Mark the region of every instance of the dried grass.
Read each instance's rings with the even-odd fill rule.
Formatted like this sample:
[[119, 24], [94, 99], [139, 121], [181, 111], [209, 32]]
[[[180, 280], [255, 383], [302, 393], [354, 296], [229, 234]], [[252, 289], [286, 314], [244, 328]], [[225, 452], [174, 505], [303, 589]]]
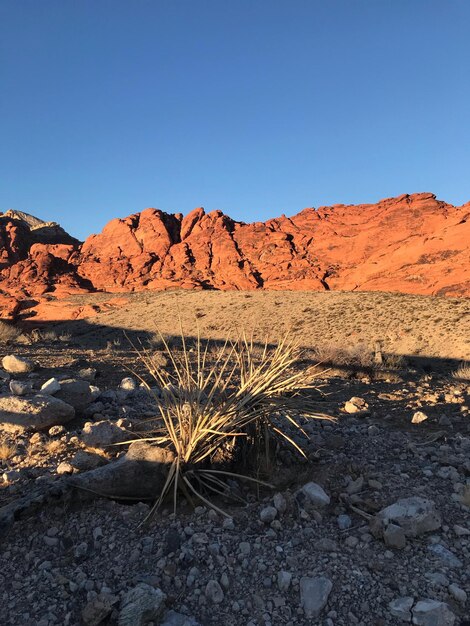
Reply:
[[21, 332], [14, 326], [5, 322], [0, 320], [0, 343], [10, 343], [16, 340], [20, 336]]
[[464, 362], [458, 367], [458, 369], [453, 372], [452, 377], [457, 380], [468, 381], [470, 381], [470, 363]]
[[0, 461], [6, 461], [13, 457], [16, 453], [16, 446], [9, 444], [5, 443], [1, 443], [0, 446]]
[[181, 351], [171, 347], [162, 335], [161, 340], [170, 367], [163, 369], [148, 350], [138, 348], [138, 353], [148, 372], [163, 391], [163, 400], [155, 398], [160, 420], [161, 427], [148, 432], [143, 438], [157, 445], [169, 448], [175, 453], [175, 459], [168, 472], [166, 483], [152, 510], [151, 515], [155, 513], [168, 493], [173, 493], [175, 510], [179, 490], [191, 501], [194, 496], [221, 513], [226, 514], [203, 495], [209, 491], [228, 496], [224, 476], [262, 482], [252, 477], [214, 468], [214, 460], [222, 448], [233, 447], [241, 440], [248, 441], [254, 431], [261, 435], [269, 431], [275, 436], [288, 442], [302, 455], [302, 449], [286, 432], [286, 423], [300, 429], [293, 416], [298, 413], [314, 418], [329, 418], [316, 412], [306, 393], [313, 388], [312, 384], [318, 372], [315, 368], [299, 369], [295, 367], [299, 358], [298, 344], [286, 336], [273, 347], [267, 341], [261, 348], [245, 336], [234, 342], [227, 340], [214, 351], [214, 346], [208, 341], [203, 343], [198, 334], [193, 346], [181, 331]]

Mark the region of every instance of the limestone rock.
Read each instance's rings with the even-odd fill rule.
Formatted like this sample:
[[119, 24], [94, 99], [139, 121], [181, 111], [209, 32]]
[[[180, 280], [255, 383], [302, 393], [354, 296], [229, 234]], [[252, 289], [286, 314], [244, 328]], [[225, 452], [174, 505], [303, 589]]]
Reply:
[[306, 577], [302, 577], [300, 580], [301, 605], [307, 618], [318, 617], [326, 605], [333, 586], [332, 582], [327, 577], [318, 577], [314, 578]]
[[35, 368], [35, 364], [30, 360], [26, 358], [14, 355], [6, 355], [2, 360], [2, 365], [3, 369], [10, 373], [27, 373], [32, 372]]
[[144, 583], [141, 583], [126, 593], [122, 599], [118, 620], [118, 626], [144, 626], [152, 622], [159, 623], [160, 618], [164, 612], [166, 596], [161, 590]]
[[33, 397], [28, 398], [10, 395], [0, 395], [0, 429], [9, 430], [22, 430], [28, 428], [36, 430], [48, 430], [52, 425], [65, 424], [75, 417], [75, 409], [68, 404], [54, 397], [40, 394]]
[[433, 502], [424, 498], [413, 496], [414, 497], [404, 498], [385, 508], [377, 514], [376, 519], [386, 525], [391, 522], [401, 527], [407, 537], [416, 537], [425, 533], [438, 529], [441, 525], [441, 517]]
[[454, 626], [456, 618], [446, 603], [430, 599], [424, 599], [417, 602], [412, 612], [413, 614], [413, 621], [412, 623], [418, 626]]

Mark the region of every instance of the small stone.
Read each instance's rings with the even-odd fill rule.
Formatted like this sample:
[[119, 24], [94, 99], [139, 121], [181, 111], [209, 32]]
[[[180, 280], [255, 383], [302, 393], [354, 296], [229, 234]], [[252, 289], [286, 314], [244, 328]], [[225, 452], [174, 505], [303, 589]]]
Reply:
[[333, 586], [332, 582], [327, 577], [317, 577], [315, 578], [305, 577], [300, 578], [300, 589], [301, 603], [304, 613], [307, 618], [318, 617], [326, 605]]
[[357, 546], [359, 542], [359, 539], [353, 535], [351, 535], [346, 538], [345, 543], [346, 546], [353, 548]]
[[14, 355], [6, 355], [2, 360], [2, 365], [3, 369], [10, 373], [27, 373], [32, 372], [35, 368], [35, 364], [30, 360], [26, 358]]
[[65, 433], [66, 431], [65, 427], [62, 425], [54, 425], [49, 429], [48, 434], [48, 435], [52, 437], [61, 435]]
[[159, 623], [159, 626], [201, 626], [199, 622], [195, 618], [170, 610], [164, 616], [163, 621]]
[[389, 603], [390, 612], [392, 616], [396, 617], [402, 621], [407, 622], [411, 622], [411, 609], [414, 603], [414, 598], [409, 596], [401, 597], [394, 600]]
[[94, 423], [90, 422], [85, 423], [81, 435], [82, 442], [86, 445], [93, 448], [100, 448], [124, 441], [126, 438], [126, 431], [111, 422], [105, 420]]
[[164, 610], [166, 596], [159, 588], [155, 588], [145, 583], [141, 583], [123, 595], [121, 606], [118, 618], [118, 626], [129, 626], [144, 625], [153, 622], [159, 623], [160, 618]]
[[352, 520], [350, 516], [346, 514], [340, 514], [337, 518], [337, 523], [340, 530], [345, 530], [351, 527], [352, 525]]
[[433, 544], [428, 546], [428, 550], [438, 557], [443, 563], [449, 567], [454, 568], [459, 568], [463, 566], [463, 562], [454, 555], [451, 551], [446, 548], [441, 544]]
[[359, 476], [356, 480], [352, 481], [347, 485], [346, 489], [347, 493], [351, 495], [359, 493], [362, 489], [364, 484], [364, 478], [363, 476]]
[[388, 547], [399, 549], [403, 549], [406, 545], [406, 538], [405, 534], [403, 530], [400, 526], [393, 524], [389, 524], [386, 528], [383, 535], [385, 544]]
[[278, 512], [276, 508], [271, 506], [270, 506], [263, 508], [260, 514], [260, 519], [263, 523], [268, 524], [272, 522], [276, 517]]
[[453, 626], [455, 623], [455, 615], [450, 610], [446, 603], [437, 601], [432, 599], [426, 599], [418, 601], [412, 611], [413, 615], [413, 623], [417, 626]]
[[469, 529], [459, 525], [455, 525], [454, 524], [453, 529], [456, 535], [460, 537], [464, 536], [468, 536], [470, 535], [470, 531]]
[[452, 583], [449, 587], [448, 589], [450, 594], [452, 595], [455, 600], [462, 604], [465, 604], [467, 600], [467, 593], [455, 583]]
[[344, 408], [344, 412], [351, 414], [360, 414], [364, 415], [368, 413], [368, 405], [366, 401], [362, 398], [358, 397], [353, 397], [345, 403]]
[[78, 450], [75, 454], [71, 461], [71, 465], [76, 469], [82, 471], [92, 470], [106, 463], [106, 459], [105, 459], [100, 455], [96, 453], [89, 452], [82, 450]]
[[246, 542], [240, 542], [239, 545], [239, 551], [241, 555], [247, 556], [250, 554], [251, 550], [251, 548], [250, 543]]
[[218, 604], [222, 602], [224, 598], [224, 593], [220, 585], [217, 581], [212, 579], [207, 584], [205, 590], [205, 595], [208, 600], [215, 604]]
[[413, 414], [411, 422], [413, 424], [418, 424], [428, 419], [428, 417], [424, 412], [420, 411], [417, 411]]
[[292, 574], [289, 572], [282, 570], [278, 572], [277, 577], [277, 583], [278, 587], [281, 592], [285, 592], [289, 589], [291, 582], [292, 578]]
[[58, 464], [56, 471], [58, 475], [71, 474], [73, 473], [74, 469], [72, 465], [68, 462], [64, 461]]
[[137, 384], [135, 380], [131, 377], [125, 377], [127, 378], [123, 378], [119, 386], [120, 389], [127, 391], [133, 391], [137, 388]]
[[386, 524], [392, 522], [398, 525], [403, 529], [406, 536], [412, 537], [416, 537], [424, 533], [438, 529], [441, 525], [441, 519], [440, 515], [436, 510], [433, 502], [424, 498], [413, 496], [414, 497], [404, 498], [381, 510], [374, 518], [378, 521]]
[[301, 492], [307, 499], [309, 503], [315, 507], [320, 508], [327, 506], [330, 502], [330, 498], [323, 489], [320, 485], [314, 482], [310, 482], [301, 487]]
[[60, 391], [60, 385], [59, 381], [55, 378], [49, 378], [41, 387], [41, 393], [49, 395], [53, 395], [59, 391]]
[[10, 391], [14, 394], [18, 396], [22, 396], [32, 392], [32, 384], [23, 381], [11, 380], [9, 384]]
[[114, 605], [118, 602], [118, 598], [119, 597], [104, 593], [100, 593], [98, 596], [86, 604], [81, 614], [84, 626], [99, 626], [111, 613]]
[[280, 514], [284, 513], [286, 511], [287, 507], [287, 503], [286, 499], [283, 495], [282, 493], [276, 493], [273, 498], [273, 502], [274, 506]]

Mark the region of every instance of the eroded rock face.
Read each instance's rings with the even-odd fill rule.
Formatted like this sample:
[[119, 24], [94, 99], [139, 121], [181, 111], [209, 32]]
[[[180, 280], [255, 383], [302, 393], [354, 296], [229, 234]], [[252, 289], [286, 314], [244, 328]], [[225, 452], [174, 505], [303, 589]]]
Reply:
[[470, 294], [470, 280], [468, 274], [468, 242], [470, 238], [470, 204], [454, 207], [438, 200], [430, 192], [387, 199], [372, 205], [338, 205], [305, 210], [291, 218], [283, 217], [258, 223], [246, 224], [234, 221], [218, 210], [207, 214], [200, 207], [183, 218], [180, 214], [170, 215], [151, 208], [122, 220], [112, 220], [100, 235], [91, 236], [82, 246], [78, 260], [78, 274], [91, 282], [96, 288], [114, 291], [133, 289], [162, 289], [170, 287], [230, 289], [308, 289], [381, 290], [423, 294], [466, 295]]
[[[19, 212], [0, 213], [0, 315], [11, 318], [18, 314], [21, 299], [31, 297], [38, 298], [38, 309], [45, 304], [41, 300], [47, 293], [62, 298], [73, 293], [100, 290], [119, 292], [150, 289], [185, 288], [236, 290], [268, 289], [397, 291], [407, 293], [461, 296], [470, 296], [469, 257], [470, 223], [470, 202], [458, 208], [438, 200], [429, 192], [382, 200], [376, 204], [346, 205], [305, 209], [291, 218], [284, 217], [248, 224], [235, 221], [220, 211], [206, 212], [199, 207], [186, 216], [165, 213], [157, 209], [147, 209], [123, 219], [112, 220], [100, 234], [92, 235], [81, 245], [58, 226]], [[55, 310], [50, 314], [62, 320], [61, 311]]]

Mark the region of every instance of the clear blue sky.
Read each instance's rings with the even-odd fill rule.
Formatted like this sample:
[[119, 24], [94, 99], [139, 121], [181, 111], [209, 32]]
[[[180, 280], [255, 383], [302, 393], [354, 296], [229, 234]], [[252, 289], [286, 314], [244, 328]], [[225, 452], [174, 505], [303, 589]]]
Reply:
[[383, 197], [428, 190], [450, 203], [461, 204], [470, 200], [470, 1], [459, 0], [0, 0], [0, 210], [14, 208], [60, 222], [68, 231], [81, 238], [98, 231], [113, 217], [122, 217], [150, 206], [186, 213], [196, 206], [223, 210], [238, 220], [253, 221], [284, 214], [293, 215], [304, 207], [338, 203], [374, 202]]

